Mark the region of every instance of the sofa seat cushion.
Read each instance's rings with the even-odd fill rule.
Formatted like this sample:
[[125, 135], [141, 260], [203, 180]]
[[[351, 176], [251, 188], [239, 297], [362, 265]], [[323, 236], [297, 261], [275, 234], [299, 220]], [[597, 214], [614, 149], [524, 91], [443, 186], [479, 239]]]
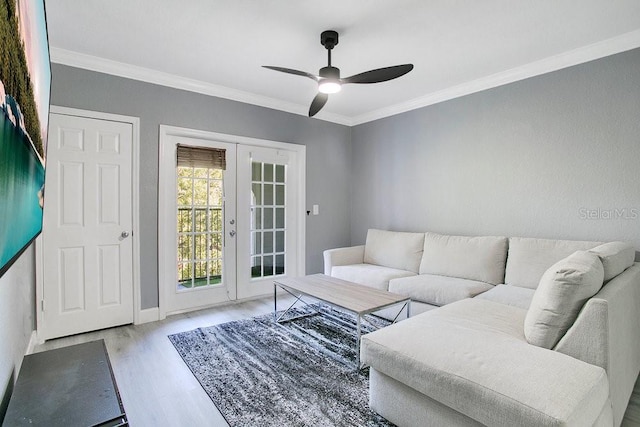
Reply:
[[507, 284], [536, 289], [544, 272], [555, 263], [577, 251], [591, 249], [601, 244], [602, 242], [558, 240], [513, 237], [509, 239], [509, 244], [504, 283]]
[[431, 274], [469, 279], [494, 284], [503, 283], [507, 253], [507, 238], [492, 236], [460, 236], [444, 235], [426, 232], [424, 242], [424, 251], [419, 270], [420, 274]]
[[359, 264], [340, 266], [334, 266], [331, 272], [331, 276], [370, 287], [382, 290], [388, 290], [390, 280], [404, 277], [415, 276], [415, 273], [409, 271], [396, 269], [363, 263]]
[[424, 233], [416, 233], [387, 231], [383, 230], [369, 229], [367, 235], [364, 254], [364, 263], [377, 265], [402, 270], [407, 270], [417, 274], [422, 256], [424, 241]]
[[421, 274], [416, 276], [394, 279], [389, 282], [389, 291], [408, 296], [413, 300], [439, 306], [442, 306], [453, 302], [472, 297], [488, 290], [494, 287], [493, 285], [483, 282], [452, 277], [427, 274]]
[[476, 298], [484, 299], [496, 302], [521, 308], [527, 310], [531, 303], [535, 290], [533, 289], [509, 285], [499, 285], [494, 287], [486, 292], [479, 294]]
[[485, 425], [500, 426], [528, 425], [545, 426], [577, 426], [592, 425], [606, 405], [610, 405], [608, 381], [604, 369], [557, 352], [530, 345], [525, 340], [522, 327], [527, 310], [486, 300], [474, 298], [460, 301], [420, 315], [363, 336], [361, 350], [362, 361], [376, 370]]

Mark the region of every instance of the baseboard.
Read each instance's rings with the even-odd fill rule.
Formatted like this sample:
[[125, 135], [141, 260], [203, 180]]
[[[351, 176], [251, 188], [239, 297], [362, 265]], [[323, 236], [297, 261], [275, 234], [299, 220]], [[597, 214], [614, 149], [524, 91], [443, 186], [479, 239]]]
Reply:
[[152, 322], [159, 320], [159, 310], [158, 306], [153, 308], [145, 309], [139, 311], [138, 321], [134, 324], [140, 324]]
[[37, 331], [33, 330], [31, 334], [27, 349], [26, 350], [25, 355], [27, 355], [32, 354], [34, 350], [36, 345], [39, 344], [38, 338], [37, 335]]
[[[165, 317], [175, 315], [214, 308], [217, 307], [224, 307], [224, 306], [240, 304], [249, 301], [262, 299], [273, 294], [271, 292], [269, 293], [260, 295], [256, 295], [244, 298], [230, 299], [229, 300], [201, 306], [192, 307], [184, 309], [172, 311], [166, 313]], [[278, 295], [288, 293], [282, 289], [278, 289]]]

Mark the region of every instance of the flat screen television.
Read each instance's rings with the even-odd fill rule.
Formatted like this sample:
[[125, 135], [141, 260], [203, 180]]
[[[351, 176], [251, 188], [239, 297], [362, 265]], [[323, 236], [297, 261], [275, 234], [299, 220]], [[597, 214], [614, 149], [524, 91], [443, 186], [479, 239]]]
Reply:
[[4, 274], [15, 261], [41, 232], [44, 198], [45, 161], [48, 123], [51, 73], [44, 0], [0, 0], [0, 277]]

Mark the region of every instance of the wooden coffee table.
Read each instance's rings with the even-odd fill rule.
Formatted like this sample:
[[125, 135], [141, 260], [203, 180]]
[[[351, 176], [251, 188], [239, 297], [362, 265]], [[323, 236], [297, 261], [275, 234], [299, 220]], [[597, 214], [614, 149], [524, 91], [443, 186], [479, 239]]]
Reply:
[[[361, 369], [360, 360], [360, 349], [361, 327], [363, 316], [391, 306], [402, 305], [392, 323], [395, 323], [406, 306], [407, 310], [407, 319], [410, 315], [410, 298], [405, 296], [361, 285], [321, 274], [317, 274], [296, 278], [278, 279], [274, 281], [274, 320], [279, 323], [285, 322], [320, 313], [319, 311], [289, 318], [284, 317], [299, 301], [309, 306], [301, 297], [307, 296], [327, 304], [347, 311], [356, 315], [357, 319], [356, 365], [357, 369]], [[297, 299], [278, 317], [277, 312], [277, 291], [279, 287]]]

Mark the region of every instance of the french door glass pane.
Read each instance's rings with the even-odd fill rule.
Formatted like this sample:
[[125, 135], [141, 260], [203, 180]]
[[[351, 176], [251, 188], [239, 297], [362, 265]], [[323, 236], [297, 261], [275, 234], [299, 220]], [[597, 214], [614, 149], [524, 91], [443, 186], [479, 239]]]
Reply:
[[273, 231], [264, 231], [263, 234], [263, 248], [264, 254], [269, 254], [273, 253]]
[[263, 210], [264, 216], [263, 221], [265, 230], [266, 229], [273, 229], [273, 208], [269, 207], [265, 207]]
[[282, 165], [252, 161], [251, 174], [252, 179], [251, 210], [251, 277], [256, 279], [285, 274], [286, 267], [285, 262], [285, 240], [286, 230], [285, 225], [286, 197], [286, 166]]
[[223, 175], [221, 170], [215, 169], [177, 166], [177, 222], [178, 241], [177, 254], [177, 289], [181, 291], [220, 284], [222, 279], [223, 237], [222, 231], [224, 214], [223, 209]]
[[273, 182], [274, 175], [273, 171], [274, 169], [274, 165], [270, 164], [263, 164], [264, 170], [264, 182]]
[[280, 229], [284, 229], [285, 227], [285, 209], [283, 208], [277, 208], [275, 209], [276, 213], [276, 228]]
[[262, 186], [263, 185], [254, 183], [253, 185], [252, 183], [252, 204], [255, 205], [261, 205], [262, 203]]
[[254, 257], [252, 257], [251, 268], [251, 277], [254, 278], [258, 278], [262, 277], [262, 257], [258, 256]]
[[265, 206], [269, 206], [274, 204], [273, 199], [274, 201], [274, 194], [273, 185], [269, 184], [264, 184], [264, 193], [263, 191], [264, 197], [264, 204]]

